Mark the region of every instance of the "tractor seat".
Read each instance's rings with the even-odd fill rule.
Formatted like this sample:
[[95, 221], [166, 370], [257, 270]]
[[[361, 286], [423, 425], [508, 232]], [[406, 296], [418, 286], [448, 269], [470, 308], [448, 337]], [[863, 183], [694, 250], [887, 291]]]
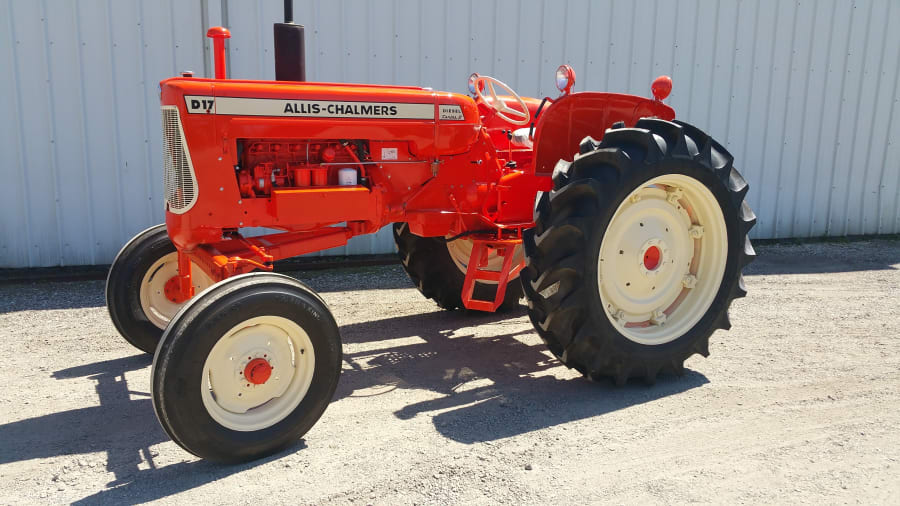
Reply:
[[531, 149], [533, 146], [533, 142], [529, 135], [530, 131], [530, 127], [524, 127], [513, 131], [512, 136], [510, 141], [513, 146]]

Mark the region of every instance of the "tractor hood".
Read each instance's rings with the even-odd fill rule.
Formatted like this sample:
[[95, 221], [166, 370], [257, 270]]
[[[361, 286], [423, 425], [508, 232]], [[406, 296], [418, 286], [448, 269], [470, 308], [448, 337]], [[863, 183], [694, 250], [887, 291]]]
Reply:
[[251, 81], [247, 80], [217, 80], [190, 78], [172, 78], [160, 82], [161, 105], [175, 105], [186, 114], [208, 114], [234, 116], [258, 116], [304, 118], [363, 119], [376, 119], [406, 121], [478, 123], [478, 114], [474, 101], [468, 96], [416, 87], [331, 83]]

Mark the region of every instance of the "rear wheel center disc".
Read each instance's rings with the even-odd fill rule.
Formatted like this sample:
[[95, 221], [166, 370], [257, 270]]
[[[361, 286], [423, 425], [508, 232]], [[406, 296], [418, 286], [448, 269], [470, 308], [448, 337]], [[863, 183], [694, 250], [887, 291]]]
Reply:
[[617, 209], [604, 234], [598, 261], [598, 288], [606, 315], [619, 332], [631, 341], [647, 345], [659, 345], [675, 340], [693, 327], [708, 310], [721, 283], [727, 258], [727, 233], [723, 214], [716, 198], [704, 184], [694, 178], [680, 174], [669, 174], [649, 180], [632, 192]]

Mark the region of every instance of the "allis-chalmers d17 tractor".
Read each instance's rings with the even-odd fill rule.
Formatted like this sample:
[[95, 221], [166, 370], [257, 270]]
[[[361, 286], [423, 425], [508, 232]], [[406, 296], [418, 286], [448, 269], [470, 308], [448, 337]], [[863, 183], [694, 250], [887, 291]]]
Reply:
[[[213, 28], [216, 79], [194, 78], [188, 73], [161, 82], [166, 223], [143, 231], [125, 245], [112, 265], [107, 282], [107, 306], [117, 330], [135, 347], [154, 354], [151, 397], [160, 423], [175, 442], [198, 457], [231, 462], [259, 458], [296, 442], [321, 417], [337, 386], [342, 360], [340, 331], [324, 301], [304, 283], [272, 272], [274, 261], [347, 244], [348, 239], [391, 225], [403, 267], [421, 293], [447, 310], [495, 311], [513, 308], [523, 296], [536, 332], [562, 363], [592, 379], [610, 377], [619, 384], [636, 377], [652, 383], [660, 371], [681, 373], [684, 360], [696, 352], [706, 357], [711, 333], [727, 328], [730, 301], [745, 294], [740, 270], [755, 256], [746, 234], [756, 219], [744, 200], [748, 187], [725, 148], [696, 127], [675, 120], [674, 110], [663, 103], [673, 84], [665, 75], [652, 82], [653, 99], [614, 93], [572, 92], [575, 72], [565, 64], [557, 72], [558, 98], [524, 98], [496, 78], [474, 74], [469, 79], [469, 96], [416, 87], [304, 82], [301, 25], [276, 24], [276, 81], [228, 80], [225, 73], [224, 28]], [[243, 227], [265, 227], [278, 232], [254, 237], [241, 236]]]

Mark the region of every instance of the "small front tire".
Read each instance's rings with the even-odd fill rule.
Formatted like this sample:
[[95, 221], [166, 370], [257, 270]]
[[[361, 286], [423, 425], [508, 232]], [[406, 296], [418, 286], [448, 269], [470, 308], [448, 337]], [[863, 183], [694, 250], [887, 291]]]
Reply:
[[252, 273], [227, 279], [191, 300], [174, 318], [164, 334], [154, 359], [152, 371], [152, 395], [156, 414], [163, 428], [178, 445], [194, 455], [218, 462], [243, 462], [267, 456], [294, 444], [315, 424], [327, 407], [336, 389], [341, 369], [341, 342], [337, 325], [324, 301], [304, 284], [290, 277], [268, 273]]
[[[169, 238], [164, 223], [149, 228], [136, 235], [122, 248], [111, 265], [106, 284], [106, 298], [108, 311], [115, 327], [130, 344], [147, 353], [154, 353], [160, 338], [170, 320], [184, 304], [169, 300], [165, 293], [165, 284], [178, 273], [178, 261], [176, 248]], [[195, 293], [199, 293], [213, 284], [213, 280], [194, 263], [191, 275]]]

